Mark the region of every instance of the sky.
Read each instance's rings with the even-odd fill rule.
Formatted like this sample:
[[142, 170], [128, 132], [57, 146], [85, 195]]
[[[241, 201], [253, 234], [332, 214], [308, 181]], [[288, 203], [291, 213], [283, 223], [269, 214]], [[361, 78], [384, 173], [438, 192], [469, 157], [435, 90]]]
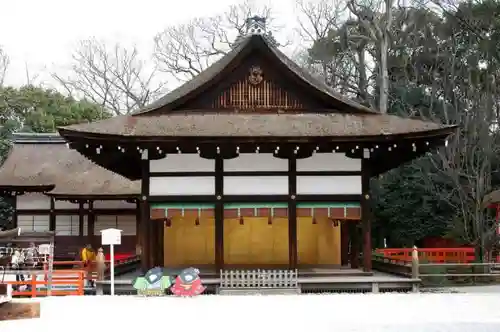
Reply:
[[[192, 18], [215, 15], [223, 12], [232, 4], [237, 4], [240, 0], [218, 0], [214, 1], [204, 0], [96, 0], [1, 0], [0, 23], [0, 44], [9, 56], [11, 61], [5, 84], [17, 86], [27, 83], [26, 67], [31, 78], [36, 77], [35, 83], [52, 85], [50, 73], [56, 71], [60, 73], [68, 67], [72, 51], [78, 41], [92, 37], [112, 43], [116, 42], [135, 44], [141, 53], [149, 56], [153, 47], [153, 36], [167, 26], [185, 23]], [[287, 29], [295, 24], [295, 0], [273, 0], [272, 6], [279, 23], [286, 25]], [[270, 3], [268, 1], [256, 0], [257, 5]]]

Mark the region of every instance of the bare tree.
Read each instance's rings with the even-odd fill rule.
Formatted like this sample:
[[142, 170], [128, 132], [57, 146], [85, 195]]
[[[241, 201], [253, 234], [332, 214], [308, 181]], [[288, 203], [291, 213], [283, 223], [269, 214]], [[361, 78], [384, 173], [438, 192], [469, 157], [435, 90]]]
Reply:
[[157, 70], [156, 65], [147, 63], [140, 56], [139, 52], [135, 47], [127, 48], [118, 44], [109, 47], [103, 42], [94, 39], [82, 40], [72, 55], [72, 62], [69, 76], [65, 78], [54, 72], [53, 77], [59, 82], [68, 93], [82, 96], [111, 110], [117, 115], [129, 113], [133, 110], [143, 107], [164, 92], [164, 84], [158, 81], [156, 76]]
[[313, 72], [320, 73], [326, 84], [343, 95], [355, 97], [359, 101], [367, 103], [371, 102], [369, 87], [370, 68], [367, 64], [366, 55], [368, 47], [371, 42], [370, 38], [361, 33], [357, 21], [348, 19], [347, 3], [343, 0], [311, 0], [305, 1], [297, 0], [298, 14], [299, 35], [305, 40], [313, 44], [309, 51], [309, 63], [301, 64]]
[[379, 97], [379, 103], [378, 108], [381, 113], [387, 113], [389, 96], [388, 54], [390, 45], [390, 33], [393, 17], [393, 4], [394, 0], [384, 0], [384, 8], [381, 15], [378, 14], [378, 8], [383, 7], [378, 4], [361, 5], [354, 0], [348, 0], [347, 7], [357, 18], [367, 34], [376, 46], [377, 51], [376, 58], [378, 63]]
[[8, 56], [4, 50], [0, 47], [0, 87], [4, 85], [6, 75], [10, 62], [10, 60]]
[[237, 36], [245, 32], [247, 18], [254, 16], [265, 17], [268, 31], [276, 31], [279, 27], [273, 23], [271, 7], [257, 7], [254, 1], [248, 0], [241, 4], [230, 6], [225, 13], [211, 17], [194, 19], [185, 24], [170, 26], [155, 36], [155, 50], [154, 55], [161, 70], [181, 81], [186, 81], [192, 79], [218, 59], [229, 52]]

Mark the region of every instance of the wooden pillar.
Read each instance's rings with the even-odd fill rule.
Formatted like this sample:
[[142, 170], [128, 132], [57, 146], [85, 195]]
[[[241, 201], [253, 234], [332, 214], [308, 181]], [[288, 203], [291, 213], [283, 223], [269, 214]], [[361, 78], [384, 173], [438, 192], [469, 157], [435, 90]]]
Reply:
[[157, 266], [164, 266], [164, 225], [162, 221], [155, 221], [157, 234], [158, 243], [157, 256]]
[[348, 222], [349, 228], [348, 226], [349, 231], [350, 243], [350, 253], [349, 257], [350, 265], [351, 268], [355, 269], [359, 268], [359, 232], [357, 227], [357, 223], [354, 221], [352, 222]]
[[150, 175], [150, 165], [148, 153], [147, 148], [142, 152], [141, 159], [141, 222], [142, 248], [141, 263], [141, 267], [144, 272], [148, 270], [152, 267], [151, 254], [150, 238], [151, 234], [150, 215], [149, 197], [150, 185], [149, 179]]
[[361, 215], [362, 228], [363, 240], [363, 270], [366, 272], [371, 272], [372, 268], [372, 257], [371, 234], [371, 222], [372, 216], [371, 205], [370, 182], [371, 173], [369, 161], [369, 150], [365, 149], [364, 153], [366, 154], [362, 160], [361, 171], [362, 169], [362, 180]]
[[341, 266], [347, 266], [349, 263], [349, 224], [352, 222], [347, 221], [343, 221], [340, 226], [341, 228]]
[[138, 244], [140, 247], [142, 242], [141, 233], [141, 222], [140, 204], [140, 200], [137, 200], [136, 203], [136, 232], [135, 230], [136, 238], [136, 248]]
[[56, 222], [55, 205], [55, 201], [54, 197], [50, 197], [50, 203], [49, 222], [49, 231], [54, 232], [56, 231]]
[[84, 244], [84, 218], [85, 216], [84, 203], [83, 201], [79, 201], [78, 216], [79, 214], [79, 222], [78, 227], [79, 225], [79, 231], [78, 231], [80, 243], [81, 245]]
[[18, 195], [17, 194], [13, 192], [12, 194], [11, 192], [12, 198], [12, 205], [13, 211], [12, 216], [12, 220], [11, 224], [12, 228], [17, 228], [18, 223], [17, 202]]
[[289, 172], [289, 178], [288, 185], [289, 189], [288, 198], [288, 234], [289, 256], [289, 269], [296, 269], [298, 261], [297, 244], [297, 205], [296, 201], [297, 183], [297, 166], [295, 157], [288, 158]]
[[214, 208], [215, 228], [215, 262], [216, 272], [224, 268], [224, 212], [223, 195], [224, 197], [223, 183], [224, 179], [223, 174], [223, 160], [221, 156], [217, 154], [215, 161], [215, 204]]
[[148, 261], [149, 254], [148, 247], [148, 239], [149, 231], [147, 227], [148, 223], [146, 217], [147, 217], [145, 211], [147, 207], [144, 201], [141, 200], [140, 205], [140, 224], [141, 246], [141, 269], [143, 273], [147, 272], [149, 264]]
[[93, 202], [91, 199], [88, 204], [87, 225], [87, 242], [91, 244], [92, 245], [95, 250], [99, 244], [101, 243], [96, 241], [95, 232], [95, 215], [93, 207]]

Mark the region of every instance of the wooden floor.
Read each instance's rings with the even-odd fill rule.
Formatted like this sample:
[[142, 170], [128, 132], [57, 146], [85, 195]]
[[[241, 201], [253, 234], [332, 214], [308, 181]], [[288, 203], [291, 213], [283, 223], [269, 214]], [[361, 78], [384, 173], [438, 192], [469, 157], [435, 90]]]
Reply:
[[[299, 283], [306, 283], [310, 280], [325, 282], [344, 282], [349, 281], [358, 282], [397, 281], [408, 280], [408, 278], [376, 271], [368, 272], [364, 272], [360, 269], [353, 269], [349, 268], [335, 269], [316, 268], [312, 269], [299, 269]], [[201, 278], [205, 280], [218, 279], [218, 274], [214, 270], [204, 269], [206, 270], [201, 269], [200, 274]], [[114, 279], [119, 280], [130, 280], [138, 276], [142, 275], [140, 269], [132, 272], [118, 276]], [[173, 269], [165, 269], [166, 273], [174, 275], [178, 274], [181, 270]]]

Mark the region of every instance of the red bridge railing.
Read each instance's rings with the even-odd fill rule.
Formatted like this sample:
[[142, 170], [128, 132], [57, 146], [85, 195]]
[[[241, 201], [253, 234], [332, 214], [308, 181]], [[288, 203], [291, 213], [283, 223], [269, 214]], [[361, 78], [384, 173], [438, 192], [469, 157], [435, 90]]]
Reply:
[[[419, 259], [430, 263], [470, 263], [475, 261], [475, 248], [417, 248]], [[411, 257], [413, 249], [411, 248], [387, 248], [383, 249], [377, 249], [375, 253], [381, 254], [385, 257], [389, 257], [395, 259], [407, 261], [411, 261]]]

